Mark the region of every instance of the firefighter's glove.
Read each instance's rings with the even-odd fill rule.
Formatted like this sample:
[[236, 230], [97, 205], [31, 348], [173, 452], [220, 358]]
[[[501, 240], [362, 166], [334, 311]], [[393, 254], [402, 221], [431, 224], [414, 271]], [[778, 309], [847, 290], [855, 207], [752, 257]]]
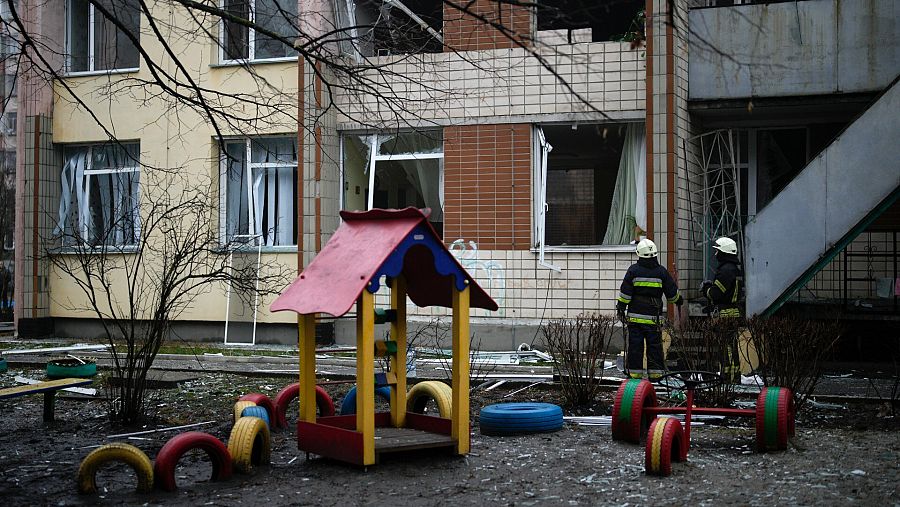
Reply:
[[619, 320], [624, 322], [626, 317], [626, 306], [624, 303], [618, 302], [616, 306], [617, 316]]
[[679, 297], [674, 303], [676, 306], [680, 307], [682, 306], [684, 302], [684, 298], [683, 297]]
[[713, 287], [713, 282], [709, 280], [704, 280], [706, 281], [703, 281], [700, 287], [700, 293], [705, 296], [709, 288]]

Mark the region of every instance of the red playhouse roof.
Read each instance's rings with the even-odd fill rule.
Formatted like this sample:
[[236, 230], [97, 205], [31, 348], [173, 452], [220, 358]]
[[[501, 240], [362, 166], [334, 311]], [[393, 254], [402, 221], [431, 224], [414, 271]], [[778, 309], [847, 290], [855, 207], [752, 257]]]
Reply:
[[270, 306], [272, 312], [291, 310], [301, 314], [323, 313], [338, 317], [348, 312], [365, 288], [374, 294], [379, 289], [381, 276], [395, 277], [402, 273], [406, 280], [408, 297], [419, 307], [435, 306], [452, 307], [452, 283], [461, 291], [469, 281], [471, 306], [494, 311], [499, 307], [493, 300], [469, 275], [445, 246], [427, 220], [430, 211], [409, 207], [401, 210], [374, 209], [366, 212], [340, 212], [343, 222], [325, 246], [301, 274]]

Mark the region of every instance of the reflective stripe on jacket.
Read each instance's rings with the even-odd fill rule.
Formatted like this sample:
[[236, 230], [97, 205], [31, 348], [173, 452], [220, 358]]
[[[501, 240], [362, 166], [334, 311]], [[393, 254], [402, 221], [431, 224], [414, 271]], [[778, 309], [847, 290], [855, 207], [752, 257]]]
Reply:
[[653, 325], [658, 323], [663, 315], [663, 307], [662, 298], [664, 294], [670, 304], [680, 302], [681, 296], [676, 283], [666, 269], [657, 262], [655, 258], [641, 258], [629, 268], [623, 279], [617, 300], [620, 307], [627, 306], [628, 322]]
[[740, 280], [742, 273], [737, 260], [726, 257], [720, 260], [720, 265], [716, 272], [712, 285], [707, 288], [704, 294], [712, 304], [718, 308], [720, 317], [740, 317], [740, 290], [741, 284]]

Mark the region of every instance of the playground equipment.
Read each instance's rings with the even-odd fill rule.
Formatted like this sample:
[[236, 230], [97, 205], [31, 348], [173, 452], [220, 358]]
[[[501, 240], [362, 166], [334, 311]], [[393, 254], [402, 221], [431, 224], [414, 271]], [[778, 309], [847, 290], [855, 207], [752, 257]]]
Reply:
[[204, 451], [212, 464], [211, 481], [220, 481], [229, 479], [232, 474], [232, 460], [229, 451], [219, 439], [208, 433], [192, 431], [180, 434], [168, 440], [158, 453], [154, 462], [153, 468], [156, 487], [165, 491], [172, 491], [176, 490], [175, 469], [178, 462], [184, 454], [193, 449], [200, 449]]
[[[668, 373], [659, 379], [659, 385], [672, 387], [673, 381], [678, 381], [686, 392], [686, 405], [682, 407], [657, 407], [657, 399], [653, 385], [649, 381], [633, 379], [622, 382], [615, 397], [612, 416], [612, 439], [639, 443], [642, 434], [648, 425], [645, 456], [645, 469], [648, 474], [667, 476], [671, 474], [671, 463], [686, 461], [690, 444], [691, 418], [693, 414], [747, 417], [754, 417], [756, 421], [756, 445], [758, 452], [787, 449], [788, 438], [794, 435], [794, 412], [793, 395], [789, 389], [778, 387], [764, 387], [758, 396], [756, 409], [745, 409], [693, 407], [694, 391], [710, 388], [722, 382], [721, 374], [704, 371], [677, 371]], [[658, 417], [667, 414], [684, 414], [684, 427], [675, 419], [670, 417]]]
[[[469, 451], [469, 306], [495, 311], [499, 307], [464, 269], [445, 246], [427, 220], [430, 210], [407, 208], [402, 210], [375, 209], [365, 212], [341, 212], [342, 223], [329, 241], [302, 273], [271, 306], [272, 311], [292, 310], [299, 314], [300, 415], [297, 425], [298, 448], [303, 451], [359, 465], [373, 465], [380, 454], [413, 449], [449, 448], [461, 456]], [[407, 410], [406, 391], [406, 296], [417, 306], [439, 306], [452, 308], [452, 347], [453, 351], [451, 416], [447, 418], [422, 415]], [[337, 317], [346, 314], [355, 303], [357, 310], [357, 363], [356, 414], [316, 418], [315, 391], [315, 314], [322, 313]], [[390, 412], [375, 413], [374, 359], [377, 353], [391, 358], [387, 382], [391, 391]], [[390, 311], [379, 312], [379, 319], [391, 323], [390, 341], [377, 345], [373, 337], [376, 312], [374, 300], [384, 275], [390, 290]]]
[[487, 435], [512, 435], [551, 432], [559, 430], [563, 427], [564, 422], [562, 409], [557, 405], [546, 403], [500, 403], [487, 406], [480, 411], [479, 422], [481, 433]]
[[148, 492], [152, 490], [154, 483], [153, 464], [144, 452], [134, 446], [124, 443], [111, 443], [95, 449], [84, 458], [79, 468], [77, 475], [78, 492], [82, 494], [91, 494], [97, 492], [96, 477], [97, 471], [105, 464], [111, 462], [123, 462], [130, 466], [135, 472], [137, 477], [137, 492]]

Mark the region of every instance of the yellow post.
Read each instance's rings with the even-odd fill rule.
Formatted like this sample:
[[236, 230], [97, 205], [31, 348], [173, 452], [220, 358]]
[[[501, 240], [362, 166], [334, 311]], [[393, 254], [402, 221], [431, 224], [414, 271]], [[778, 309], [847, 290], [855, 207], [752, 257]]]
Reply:
[[375, 431], [374, 416], [374, 295], [364, 288], [357, 304], [357, 356], [356, 431], [363, 434], [363, 465], [375, 464], [374, 443]]
[[298, 317], [299, 335], [298, 353], [299, 359], [299, 420], [316, 423], [315, 369], [315, 314], [303, 314]]
[[469, 352], [470, 342], [469, 321], [470, 305], [470, 291], [468, 286], [462, 291], [458, 291], [454, 286], [452, 301], [453, 309], [452, 332], [452, 351], [453, 355], [452, 376], [452, 409], [451, 436], [457, 443], [456, 452], [461, 455], [468, 453], [470, 445], [469, 422], [469, 377], [470, 373]]
[[396, 311], [396, 320], [391, 323], [391, 339], [397, 342], [397, 351], [395, 356], [391, 358], [391, 371], [395, 375], [396, 383], [391, 390], [391, 422], [394, 427], [403, 427], [405, 423], [406, 405], [406, 364], [407, 342], [406, 299], [406, 283], [402, 275], [393, 279], [391, 290], [391, 308]]

